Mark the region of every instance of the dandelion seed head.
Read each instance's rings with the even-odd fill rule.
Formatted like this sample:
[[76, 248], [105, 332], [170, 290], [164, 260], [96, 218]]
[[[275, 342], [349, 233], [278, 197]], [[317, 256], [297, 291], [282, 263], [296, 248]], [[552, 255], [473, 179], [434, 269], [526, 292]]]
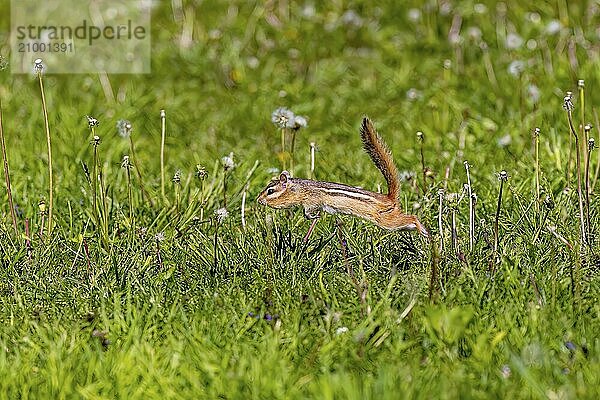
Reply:
[[290, 110], [284, 107], [278, 107], [271, 115], [271, 120], [273, 124], [282, 129], [286, 128], [290, 129], [294, 128], [295, 124], [295, 117], [294, 113]]
[[223, 207], [216, 210], [215, 210], [214, 214], [218, 222], [221, 223], [227, 218], [229, 214], [226, 208]]
[[525, 66], [524, 62], [519, 60], [515, 60], [510, 63], [508, 67], [508, 72], [514, 77], [519, 77], [524, 70]]
[[527, 88], [527, 93], [528, 91], [529, 98], [534, 104], [538, 104], [541, 94], [540, 89], [534, 84], [529, 84]]
[[508, 180], [509, 176], [509, 175], [504, 169], [497, 174], [498, 178], [498, 180], [505, 182]]
[[294, 118], [294, 129], [299, 130], [297, 129], [304, 128], [307, 126], [307, 121], [306, 117], [296, 115]]
[[474, 5], [474, 9], [475, 13], [480, 14], [485, 14], [487, 11], [487, 7], [485, 4], [481, 3], [478, 3]]
[[591, 151], [595, 148], [595, 142], [594, 138], [589, 138], [588, 141], [588, 150]]
[[505, 365], [502, 366], [501, 370], [501, 374], [504, 379], [506, 379], [510, 378], [512, 372], [509, 366], [505, 364]]
[[132, 125], [130, 121], [121, 119], [116, 124], [117, 130], [120, 136], [125, 138], [129, 137], [132, 131]]
[[414, 179], [415, 177], [415, 173], [411, 171], [400, 171], [398, 175], [399, 180], [403, 182], [408, 182]]
[[417, 89], [415, 88], [411, 88], [406, 92], [406, 96], [407, 100], [412, 101], [414, 101], [420, 99], [422, 96], [421, 92]]
[[363, 24], [363, 20], [357, 12], [353, 10], [348, 10], [342, 15], [341, 19], [343, 24], [347, 26], [350, 26], [356, 28], [360, 28]]
[[96, 147], [100, 144], [101, 140], [99, 136], [95, 135], [94, 135], [92, 140], [91, 143], [94, 147]]
[[477, 42], [478, 41], [482, 38], [482, 32], [480, 28], [478, 27], [472, 26], [474, 27], [469, 27], [467, 30], [467, 35], [469, 38], [470, 39]]
[[157, 242], [161, 242], [165, 240], [165, 236], [163, 232], [157, 232], [159, 233], [155, 234], [154, 238]]
[[348, 332], [348, 328], [344, 326], [340, 327], [339, 326], [336, 330], [336, 335], [340, 335]]
[[503, 136], [499, 138], [498, 137], [497, 143], [498, 147], [504, 148], [508, 146], [512, 143], [512, 139], [511, 135], [507, 133]]
[[230, 154], [221, 158], [221, 161], [224, 171], [227, 171], [233, 169], [235, 166], [234, 160], [233, 157], [234, 157], [233, 152], [230, 152]]
[[546, 34], [550, 35], [554, 35], [560, 32], [562, 28], [562, 25], [559, 20], [552, 20], [546, 25], [545, 32]]
[[417, 8], [412, 8], [408, 10], [407, 14], [408, 18], [411, 22], [416, 23], [420, 21], [421, 17], [421, 11]]
[[515, 50], [520, 48], [523, 44], [523, 38], [519, 35], [517, 33], [511, 32], [506, 36], [505, 47], [510, 50]]
[[535, 137], [539, 137], [540, 133], [541, 133], [541, 129], [538, 127], [536, 127], [533, 132], [534, 136]]

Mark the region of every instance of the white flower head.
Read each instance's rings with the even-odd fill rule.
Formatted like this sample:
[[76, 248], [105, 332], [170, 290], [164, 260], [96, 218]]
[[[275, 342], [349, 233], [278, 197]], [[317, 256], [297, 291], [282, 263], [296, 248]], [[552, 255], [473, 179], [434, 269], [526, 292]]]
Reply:
[[510, 50], [515, 50], [519, 48], [523, 45], [523, 38], [517, 34], [510, 32], [506, 37], [505, 47]]
[[409, 9], [407, 14], [408, 18], [411, 22], [416, 23], [420, 21], [421, 17], [421, 11], [417, 8], [413, 8]]
[[226, 208], [223, 208], [225, 207], [217, 209], [214, 213], [216, 218], [219, 223], [221, 223], [227, 218], [229, 214]]
[[297, 115], [294, 118], [294, 129], [299, 130], [297, 129], [304, 128], [307, 126], [307, 121], [306, 117]]
[[524, 70], [525, 66], [524, 62], [519, 60], [515, 60], [510, 63], [508, 69], [509, 74], [510, 74], [514, 77], [519, 77]]
[[348, 332], [348, 328], [345, 326], [341, 326], [343, 327], [338, 327], [336, 330], [336, 335], [340, 335], [345, 333]]
[[552, 20], [546, 25], [545, 32], [546, 34], [550, 35], [554, 35], [560, 32], [562, 28], [562, 25], [559, 20]]
[[540, 89], [534, 84], [529, 84], [527, 90], [530, 99], [532, 103], [536, 104], [539, 102], [541, 94]]
[[284, 107], [278, 107], [271, 115], [271, 120], [273, 124], [280, 128], [287, 128], [292, 129], [295, 125], [295, 117], [294, 113], [290, 110]]
[[163, 232], [158, 232], [154, 237], [157, 242], [161, 242], [165, 240], [165, 236]]
[[341, 20], [342, 18], [342, 23], [347, 26], [351, 26], [356, 28], [360, 28], [363, 24], [363, 20], [359, 14], [356, 11], [352, 10], [348, 10], [342, 15]]
[[225, 156], [221, 158], [221, 162], [224, 170], [227, 171], [234, 168], [235, 167], [235, 163], [233, 157], [234, 157], [233, 152], [230, 152], [228, 156]]
[[132, 125], [130, 121], [126, 120], [119, 120], [116, 125], [118, 132], [120, 136], [125, 138], [129, 137], [132, 131]]

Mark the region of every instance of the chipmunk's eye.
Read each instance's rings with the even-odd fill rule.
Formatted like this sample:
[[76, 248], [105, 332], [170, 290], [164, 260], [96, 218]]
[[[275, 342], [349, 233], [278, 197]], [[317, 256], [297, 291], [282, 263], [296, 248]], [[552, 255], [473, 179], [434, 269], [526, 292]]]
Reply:
[[270, 195], [274, 193], [275, 191], [275, 189], [274, 188], [271, 188], [267, 189], [267, 195]]

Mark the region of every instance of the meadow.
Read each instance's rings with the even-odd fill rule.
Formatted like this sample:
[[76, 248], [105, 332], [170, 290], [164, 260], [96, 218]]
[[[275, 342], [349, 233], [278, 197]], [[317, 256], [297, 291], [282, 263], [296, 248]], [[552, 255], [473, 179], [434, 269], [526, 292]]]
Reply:
[[[308, 398], [331, 399], [400, 398], [509, 398], [600, 399], [600, 354], [598, 152], [599, 131], [600, 7], [593, 1], [452, 2], [397, 2], [187, 1], [157, 2], [152, 14], [152, 74], [143, 75], [57, 75], [49, 64], [38, 74], [13, 75], [7, 67], [0, 71], [2, 129], [11, 185], [2, 184], [0, 203], [0, 398], [162, 398]], [[310, 223], [299, 209], [273, 211], [254, 201], [272, 177], [294, 161], [294, 175], [355, 185], [372, 191], [385, 190], [385, 181], [362, 148], [358, 131], [362, 116], [368, 114], [391, 149], [402, 179], [401, 204], [430, 228], [431, 243], [413, 232], [388, 232], [362, 220], [346, 216], [324, 216], [306, 244], [302, 240]], [[281, 129], [272, 122], [272, 113], [282, 106], [307, 119], [305, 128], [285, 132], [287, 149], [281, 148]], [[0, 4], [0, 52], [3, 68], [10, 56], [8, 3]], [[51, 136], [53, 189], [49, 191], [47, 132]]]

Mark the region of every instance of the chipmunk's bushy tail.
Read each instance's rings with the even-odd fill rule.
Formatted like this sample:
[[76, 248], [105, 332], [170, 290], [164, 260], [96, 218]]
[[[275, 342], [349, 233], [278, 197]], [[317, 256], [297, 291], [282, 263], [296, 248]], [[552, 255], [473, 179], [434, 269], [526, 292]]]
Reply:
[[399, 194], [399, 184], [398, 173], [390, 151], [385, 143], [375, 129], [372, 122], [368, 117], [364, 117], [362, 122], [360, 131], [364, 149], [369, 155], [386, 180], [388, 188], [388, 197], [396, 201]]

